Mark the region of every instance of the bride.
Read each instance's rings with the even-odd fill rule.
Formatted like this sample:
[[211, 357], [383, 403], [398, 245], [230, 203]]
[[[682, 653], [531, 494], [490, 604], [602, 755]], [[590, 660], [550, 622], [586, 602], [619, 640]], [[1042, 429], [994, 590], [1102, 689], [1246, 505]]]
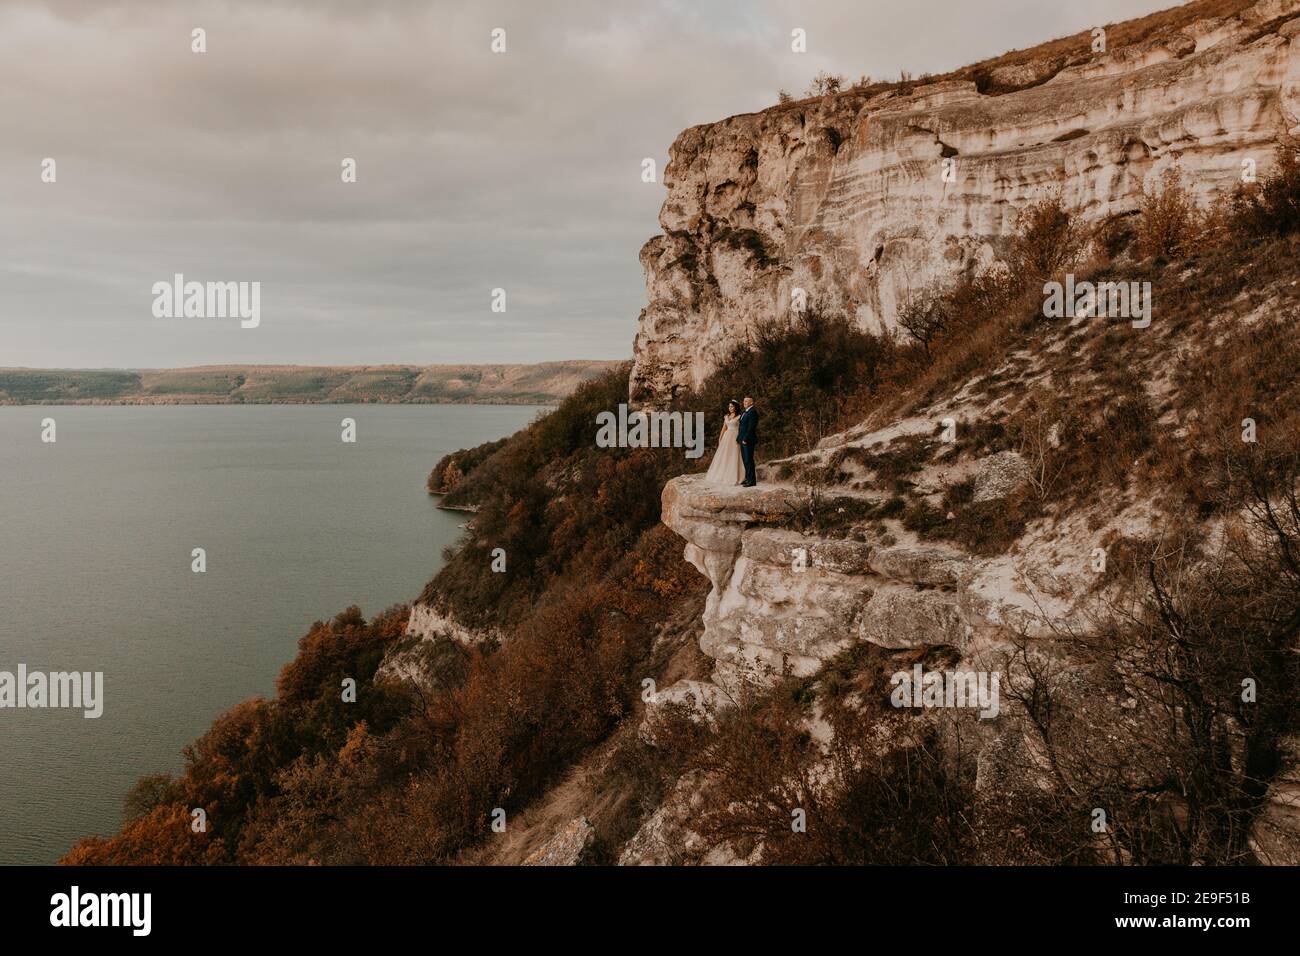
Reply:
[[744, 480], [744, 472], [737, 435], [737, 430], [740, 416], [738, 402], [734, 400], [728, 402], [727, 413], [724, 419], [717, 450], [705, 477], [705, 484], [729, 486], [738, 485]]

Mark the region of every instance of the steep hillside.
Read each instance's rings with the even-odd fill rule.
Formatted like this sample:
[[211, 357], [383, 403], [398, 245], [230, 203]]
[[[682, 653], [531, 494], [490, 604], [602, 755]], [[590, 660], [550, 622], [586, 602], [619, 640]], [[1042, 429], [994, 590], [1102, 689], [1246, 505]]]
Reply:
[[[945, 862], [1298, 862], [1300, 833], [1294, 811], [1300, 606], [1298, 480], [1300, 473], [1299, 243], [1292, 237], [1167, 263], [1109, 262], [1154, 284], [1155, 320], [1147, 330], [1110, 317], [1054, 323], [1011, 306], [987, 366], [940, 385], [920, 379], [901, 402], [808, 452], [767, 464], [759, 488], [718, 489], [691, 475], [670, 481], [663, 494], [664, 522], [686, 540], [685, 557], [711, 580], [699, 646], [713, 662], [711, 681], [682, 682], [660, 693], [663, 704], [691, 700], [713, 711], [740, 710], [754, 687], [773, 687], [805, 703], [783, 715], [825, 741], [821, 756], [787, 740], [788, 780], [733, 786], [735, 764], [705, 757], [715, 791], [710, 812], [688, 814], [715, 839], [753, 838], [755, 822], [735, 807], [818, 804], [821, 826], [851, 843], [856, 788], [876, 783], [859, 764], [922, 759], [947, 773], [949, 788], [929, 796], [961, 812], [963, 832], [950, 834]], [[891, 711], [889, 677], [919, 664], [929, 672], [1001, 675], [996, 720], [944, 706]], [[762, 822], [768, 861], [799, 862], [845, 850], [830, 839], [815, 851], [788, 839], [773, 810]], [[1104, 844], [1081, 822], [1099, 806], [1120, 830]], [[1019, 833], [1027, 848], [998, 842], [1002, 832]], [[852, 740], [864, 734], [875, 741], [868, 756]], [[735, 727], [714, 744], [726, 752]]]
[[[475, 843], [464, 859], [475, 862], [608, 860], [624, 863], [1288, 863], [1300, 860], [1300, 831], [1293, 810], [1300, 726], [1296, 649], [1300, 623], [1300, 351], [1293, 336], [1300, 307], [1300, 161], [1283, 149], [1265, 178], [1205, 205], [1174, 175], [1144, 192], [1136, 215], [1093, 224], [1055, 198], [1027, 207], [1004, 248], [1012, 269], [989, 268], [931, 292], [928, 335], [878, 338], [857, 348], [861, 369], [834, 407], [790, 425], [792, 380], [818, 381], [818, 370], [799, 363], [826, 347], [781, 337], [767, 325], [675, 406], [751, 389], [778, 430], [756, 489], [708, 487], [698, 473], [671, 478], [662, 491], [662, 521], [685, 541], [684, 556], [710, 583], [699, 617], [688, 602], [667, 615], [642, 664], [643, 702], [526, 809], [507, 839]], [[484, 568], [501, 526], [486, 521], [415, 607], [408, 633], [426, 650], [444, 637], [511, 650], [510, 627], [465, 627], [477, 607], [499, 610], [503, 601], [470, 590], [463, 555]], [[1045, 284], [1067, 277], [1138, 284], [1133, 313], [1045, 315]], [[970, 701], [896, 697], [900, 673], [982, 680]]]

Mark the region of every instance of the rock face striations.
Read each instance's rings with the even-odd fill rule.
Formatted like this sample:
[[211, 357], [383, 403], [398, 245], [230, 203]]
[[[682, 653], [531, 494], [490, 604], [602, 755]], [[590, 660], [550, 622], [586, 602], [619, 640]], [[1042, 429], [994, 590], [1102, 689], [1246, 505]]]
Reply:
[[[673, 144], [660, 220], [664, 232], [642, 247], [648, 303], [640, 319], [630, 399], [654, 406], [702, 384], [736, 342], [803, 305], [855, 317], [863, 328], [889, 330], [910, 296], [999, 263], [1025, 206], [1057, 196], [1090, 224], [1139, 212], [1144, 194], [1171, 170], [1201, 203], [1269, 173], [1278, 145], [1295, 145], [1300, 131], [1300, 0], [1264, 0], [1209, 19], [1191, 15], [1092, 57], [1061, 58], [1059, 44], [1017, 59], [1015, 76], [988, 73], [829, 95], [689, 129]], [[826, 675], [828, 665], [867, 650], [894, 663], [942, 656], [963, 673], [1009, 673], [1011, 660], [1055, 661], [1076, 682], [1083, 670], [1069, 649], [1096, 636], [1119, 585], [1104, 582], [1087, 555], [1157, 539], [1169, 516], [1141, 483], [1112, 498], [1049, 506], [996, 547], [932, 529], [978, 512], [993, 524], [1003, 506], [1047, 490], [1034, 484], [1033, 442], [945, 447], [935, 436], [947, 420], [1009, 436], [1029, 394], [1077, 396], [1081, 381], [1109, 364], [1103, 349], [1081, 379], [1063, 356], [1076, 348], [1049, 336], [965, 380], [947, 381], [892, 422], [875, 417], [788, 460], [767, 463], [756, 488], [710, 488], [698, 474], [675, 478], [662, 491], [662, 521], [685, 540], [684, 557], [711, 581], [698, 646], [713, 663], [709, 680], [680, 680], [647, 704], [643, 738], [653, 741], [659, 711], [675, 704], [708, 719], [745, 698], [752, 686]], [[1172, 428], [1195, 417], [1166, 375], [1170, 358], [1238, 325], [1245, 311], [1280, 308], [1280, 285], [1245, 302], [1216, 302], [1196, 334], [1173, 324], [1123, 355], [1146, 403]], [[973, 739], [979, 791], [1023, 784], [1037, 745], [1021, 714], [1012, 709], [981, 723]], [[1300, 859], [1295, 738], [1291, 737], [1249, 841], [1260, 862], [1292, 863]], [[628, 846], [624, 862], [665, 862], [660, 844], [689, 847], [690, 793], [674, 794]], [[1153, 719], [1127, 689], [1092, 703], [1118, 727]], [[807, 729], [813, 739], [828, 739], [815, 710]], [[1051, 431], [1043, 448], [1074, 439]], [[913, 460], [902, 484], [892, 469]]]
[[[1215, 364], [1253, 375], [1294, 331], [1274, 324], [1300, 314], [1293, 268], [1251, 273], [1259, 281], [1206, 289], [1245, 262], [1203, 254], [1157, 265], [1119, 248], [1109, 265], [1143, 266], [1172, 307], [1151, 324], [1029, 321], [985, 351], [954, 339], [947, 354], [971, 362], [932, 365], [913, 391], [883, 397], [864, 420], [784, 459], [760, 461], [757, 487], [711, 486], [700, 472], [672, 478], [661, 491], [661, 521], [684, 541], [684, 558], [710, 581], [706, 602], [656, 637], [657, 670], [636, 721], [639, 744], [669, 754], [687, 725], [727, 738], [766, 694], [796, 703], [801, 765], [790, 786], [830, 794], [839, 770], [886, 762], [926, 738], [966, 759], [974, 820], [998, 828], [994, 807], [1076, 789], [1091, 765], [1114, 769], [1124, 793], [1156, 793], [1176, 818], [1186, 798], [1151, 759], [1153, 740], [1168, 744], [1167, 763], [1188, 749], [1168, 736], [1167, 682], [1149, 669], [1163, 657], [1160, 630], [1134, 624], [1163, 556], [1243, 537], [1236, 514], [1186, 510], [1187, 449], [1240, 420], [1239, 396], [1225, 383], [1228, 405], [1212, 403]], [[1112, 52], [1084, 53], [1069, 38], [925, 83], [868, 86], [689, 129], [673, 144], [659, 235], [641, 249], [649, 299], [636, 340], [629, 398], [653, 406], [702, 385], [734, 343], [803, 302], [887, 331], [910, 295], [1000, 262], [1026, 205], [1057, 196], [1090, 224], [1140, 211], [1144, 192], [1172, 169], [1200, 201], [1228, 192], [1250, 172], [1267, 177], [1278, 145], [1295, 145], [1300, 123], [1300, 0], [1207, 0], [1114, 27]], [[765, 863], [764, 840], [700, 825], [705, 816], [747, 806], [725, 763], [676, 771], [632, 836], [618, 835], [620, 864]], [[1300, 861], [1300, 751], [1289, 723], [1260, 812], [1250, 819], [1249, 851], [1259, 863]], [[418, 682], [435, 639], [503, 641], [458, 625], [432, 601], [413, 607], [407, 639], [384, 667]], [[594, 789], [585, 804], [557, 798], [558, 830], [532, 862], [583, 862], [606, 796]], [[1212, 733], [1243, 769], [1252, 746], [1225, 708]], [[1043, 728], [1043, 704], [1071, 718]], [[1123, 852], [1099, 847], [1098, 860], [1124, 863]], [[1070, 751], [1078, 772], [1062, 770], [1056, 754]], [[763, 773], [794, 773], [774, 762]]]
[[1007, 585], [1006, 561], [979, 561], [954, 548], [915, 542], [882, 544], [780, 527], [800, 507], [798, 490], [781, 485], [721, 489], [702, 485], [700, 476], [685, 476], [670, 481], [663, 491], [663, 521], [686, 540], [685, 556], [713, 585], [704, 611], [701, 650], [714, 661], [713, 683], [730, 697], [739, 696], [744, 683], [766, 684], [785, 676], [810, 676], [839, 652], [865, 640], [887, 649], [950, 647], [968, 659], [978, 656], [983, 644], [994, 645], [1006, 624], [1032, 625], [1036, 609], [1031, 596]]
[[866, 327], [888, 327], [907, 298], [937, 281], [994, 263], [1023, 206], [1057, 192], [1092, 221], [1136, 211], [1144, 187], [1176, 167], [1194, 193], [1204, 197], [1234, 186], [1248, 166], [1264, 173], [1276, 145], [1300, 128], [1300, 0], [1263, 0], [1229, 17], [1195, 19], [1069, 64], [1051, 51], [992, 70], [992, 80], [1033, 85], [1007, 93], [978, 79], [952, 79], [873, 92], [856, 89], [687, 129], [673, 143], [665, 179], [669, 191], [659, 216], [663, 232], [645, 244], [640, 256], [646, 277], [648, 304], [641, 315], [631, 385], [632, 400], [655, 403], [702, 382], [731, 344], [759, 323], [785, 315], [802, 289], [808, 306], [848, 310]]

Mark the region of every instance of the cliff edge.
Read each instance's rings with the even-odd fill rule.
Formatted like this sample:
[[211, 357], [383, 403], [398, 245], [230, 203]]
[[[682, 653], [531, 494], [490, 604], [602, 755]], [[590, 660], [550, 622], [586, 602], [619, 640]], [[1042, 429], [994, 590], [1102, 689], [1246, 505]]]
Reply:
[[1143, 190], [1175, 166], [1202, 201], [1241, 183], [1246, 166], [1263, 174], [1277, 144], [1291, 141], [1300, 123], [1300, 24], [1296, 0], [1260, 0], [1229, 16], [1196, 14], [1200, 9], [1219, 11], [1224, 5], [1188, 4], [1165, 26], [1159, 15], [1111, 28], [1110, 47], [1094, 53], [1086, 34], [933, 81], [862, 87], [689, 128], [671, 146], [660, 224], [663, 231], [640, 250], [648, 304], [641, 314], [630, 390], [633, 401], [664, 404], [680, 389], [699, 387], [729, 348], [752, 328], [803, 307], [849, 312], [864, 328], [891, 328], [901, 305], [931, 286], [995, 262], [1024, 207], [1053, 194], [1089, 222], [1136, 212]]

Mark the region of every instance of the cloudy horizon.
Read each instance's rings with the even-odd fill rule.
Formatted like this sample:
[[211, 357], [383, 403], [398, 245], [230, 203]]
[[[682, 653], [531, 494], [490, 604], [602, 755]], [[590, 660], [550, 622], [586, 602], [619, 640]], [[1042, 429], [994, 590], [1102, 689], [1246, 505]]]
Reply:
[[[391, 364], [500, 363], [629, 357], [645, 287], [636, 253], [657, 231], [664, 188], [641, 180], [642, 158], [652, 157], [661, 179], [669, 145], [683, 128], [774, 105], [778, 88], [801, 93], [818, 71], [885, 78], [948, 70], [995, 54], [1174, 5], [1160, 0], [1101, 0], [1065, 5], [1049, 0], [985, 0], [955, 7], [940, 0], [894, 3], [828, 0], [577, 2], [563, 4], [412, 2], [210, 2], [13, 0], [0, 11], [0, 204], [0, 367], [149, 368], [227, 364]], [[261, 322], [254, 330], [228, 320], [155, 318], [151, 288], [179, 273], [192, 280], [261, 282]], [[795, 26], [807, 30], [808, 54], [791, 54], [788, 35]], [[507, 53], [489, 51], [491, 30], [506, 29]], [[191, 30], [206, 30], [207, 53], [191, 53]], [[356, 159], [357, 183], [341, 182], [343, 158]], [[56, 160], [57, 182], [40, 181], [45, 157]], [[495, 288], [506, 289], [506, 312], [490, 310]]]

